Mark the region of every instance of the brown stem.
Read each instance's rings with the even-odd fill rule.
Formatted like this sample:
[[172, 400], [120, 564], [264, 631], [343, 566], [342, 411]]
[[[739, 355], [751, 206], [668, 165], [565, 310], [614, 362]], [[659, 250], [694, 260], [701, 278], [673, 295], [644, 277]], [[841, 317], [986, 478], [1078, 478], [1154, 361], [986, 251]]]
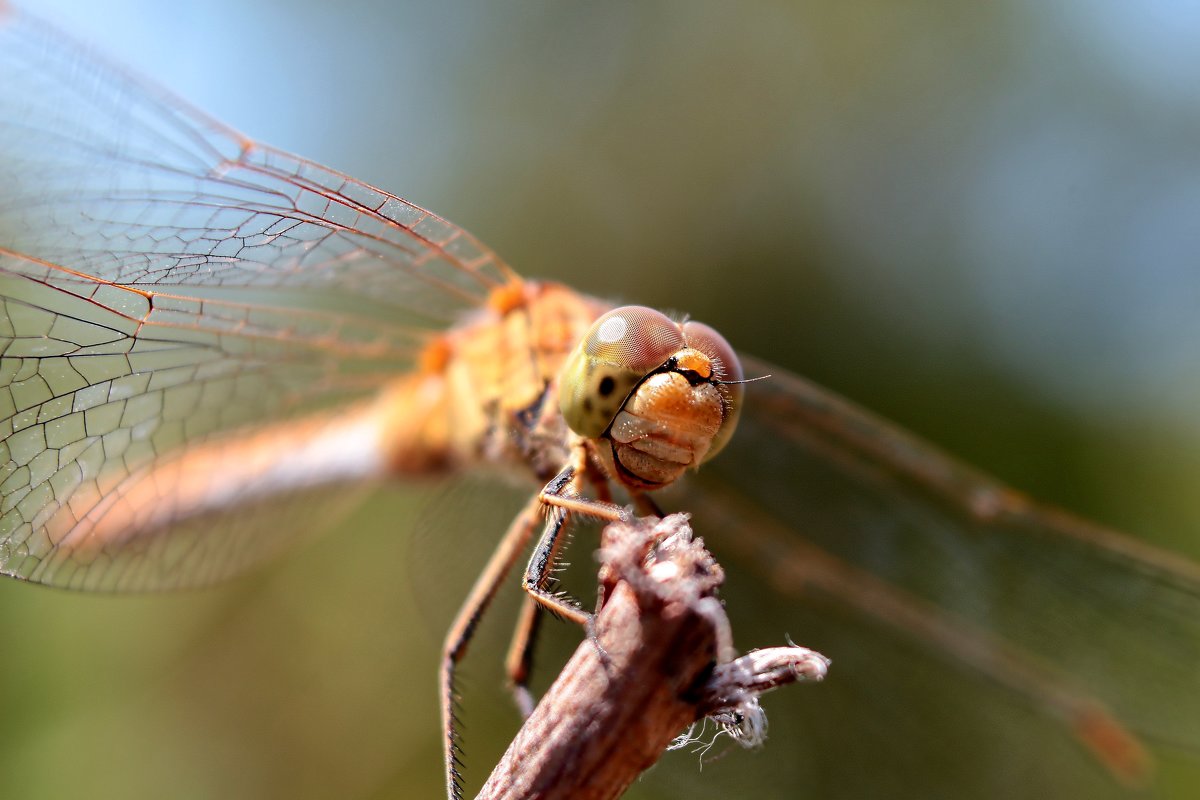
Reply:
[[618, 797], [640, 773], [652, 765], [685, 727], [709, 715], [738, 739], [756, 744], [763, 715], [756, 700], [760, 693], [796, 680], [821, 680], [828, 663], [822, 656], [800, 647], [771, 648], [733, 660], [728, 621], [714, 594], [724, 575], [698, 539], [693, 541], [685, 514], [610, 525], [605, 529], [601, 555], [601, 607], [592, 630], [509, 747], [479, 795], [479, 800], [555, 799], [596, 800]]

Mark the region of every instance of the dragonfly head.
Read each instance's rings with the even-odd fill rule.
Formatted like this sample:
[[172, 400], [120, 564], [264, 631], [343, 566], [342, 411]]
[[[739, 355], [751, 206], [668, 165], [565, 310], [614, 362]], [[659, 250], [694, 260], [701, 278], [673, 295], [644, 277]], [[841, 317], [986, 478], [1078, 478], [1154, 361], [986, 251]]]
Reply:
[[559, 403], [564, 419], [573, 431], [595, 442], [598, 455], [613, 478], [634, 489], [654, 489], [665, 485], [717, 454], [734, 432], [742, 398], [742, 370], [736, 355], [724, 338], [709, 326], [692, 321], [680, 323], [655, 310], [637, 305], [612, 310], [598, 318], [565, 364], [559, 388]]

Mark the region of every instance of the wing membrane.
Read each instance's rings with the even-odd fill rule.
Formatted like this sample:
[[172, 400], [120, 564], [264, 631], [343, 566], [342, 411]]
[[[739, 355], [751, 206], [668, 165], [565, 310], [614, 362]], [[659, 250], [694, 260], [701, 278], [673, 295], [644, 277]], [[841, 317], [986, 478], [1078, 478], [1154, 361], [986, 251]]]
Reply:
[[[1032, 502], [819, 387], [748, 358], [748, 371], [776, 376], [753, 386], [730, 449], [695, 476], [685, 505], [696, 511], [698, 524], [713, 526], [714, 547], [746, 559], [786, 597], [831, 601], [983, 673], [990, 679], [1031, 699], [1040, 711], [1062, 718], [1111, 770], [1130, 780], [1146, 777], [1141, 746], [1124, 732], [1129, 728], [1151, 741], [1200, 752], [1200, 566]], [[824, 643], [804, 640], [835, 655], [855, 646], [852, 642]]]
[[[54, 584], [147, 589], [186, 585], [228, 575], [269, 550], [267, 531], [283, 539], [306, 533], [311, 513], [292, 526], [280, 525], [281, 505], [258, 496], [225, 511], [174, 500], [166, 476], [194, 473], [177, 465], [206, 464], [244, 429], [276, 426], [278, 444], [290, 419], [364, 396], [407, 368], [432, 334], [482, 302], [493, 288], [518, 280], [515, 275], [467, 233], [410, 203], [310, 162], [255, 143], [152, 86], [137, 82], [35, 20], [0, 9], [0, 451], [0, 572]], [[137, 497], [138, 506], [120, 509], [126, 531], [106, 533], [103, 548], [81, 548], [85, 526], [95, 539], [105, 513], [114, 525], [113, 496]], [[287, 479], [312, 487], [321, 476], [293, 472]], [[361, 469], [343, 465], [342, 473], [365, 474], [373, 464], [367, 451]], [[262, 465], [283, 486], [281, 466]], [[223, 531], [205, 544], [200, 529]]]
[[6, 191], [0, 201], [0, 246], [110, 282], [144, 287], [285, 288], [299, 296], [328, 301], [330, 291], [348, 309], [363, 312], [356, 302], [413, 320], [442, 324], [479, 302], [489, 289], [516, 279], [509, 269], [473, 237], [450, 223], [396, 197], [314, 163], [253, 142], [162, 91], [134, 81], [38, 23], [12, 13], [0, 25], [0, 114], [0, 171]]

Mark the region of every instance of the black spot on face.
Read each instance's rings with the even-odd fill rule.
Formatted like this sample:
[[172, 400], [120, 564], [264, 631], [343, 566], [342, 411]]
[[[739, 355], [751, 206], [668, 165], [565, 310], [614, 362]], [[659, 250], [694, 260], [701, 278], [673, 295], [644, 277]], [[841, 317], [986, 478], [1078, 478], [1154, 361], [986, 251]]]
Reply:
[[606, 376], [601, 379], [598, 389], [601, 397], [607, 397], [612, 394], [615, 388], [615, 380], [610, 376]]
[[582, 407], [584, 411], [589, 414], [593, 411], [593, 404], [590, 398], [585, 398], [582, 403]]

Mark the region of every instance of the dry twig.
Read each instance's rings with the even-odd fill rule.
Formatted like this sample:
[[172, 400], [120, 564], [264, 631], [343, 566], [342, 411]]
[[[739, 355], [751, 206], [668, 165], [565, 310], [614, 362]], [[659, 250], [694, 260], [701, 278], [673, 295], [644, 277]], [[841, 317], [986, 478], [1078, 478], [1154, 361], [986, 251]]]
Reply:
[[509, 747], [476, 800], [556, 799], [597, 800], [618, 797], [640, 773], [652, 765], [685, 727], [708, 716], [745, 744], [758, 744], [765, 723], [756, 698], [763, 692], [799, 680], [822, 680], [829, 661], [813, 651], [794, 646], [758, 650], [734, 661], [728, 621], [715, 594], [724, 574], [699, 540], [693, 540], [685, 514], [607, 526], [601, 552], [601, 607], [595, 619], [594, 636], [584, 641]]

